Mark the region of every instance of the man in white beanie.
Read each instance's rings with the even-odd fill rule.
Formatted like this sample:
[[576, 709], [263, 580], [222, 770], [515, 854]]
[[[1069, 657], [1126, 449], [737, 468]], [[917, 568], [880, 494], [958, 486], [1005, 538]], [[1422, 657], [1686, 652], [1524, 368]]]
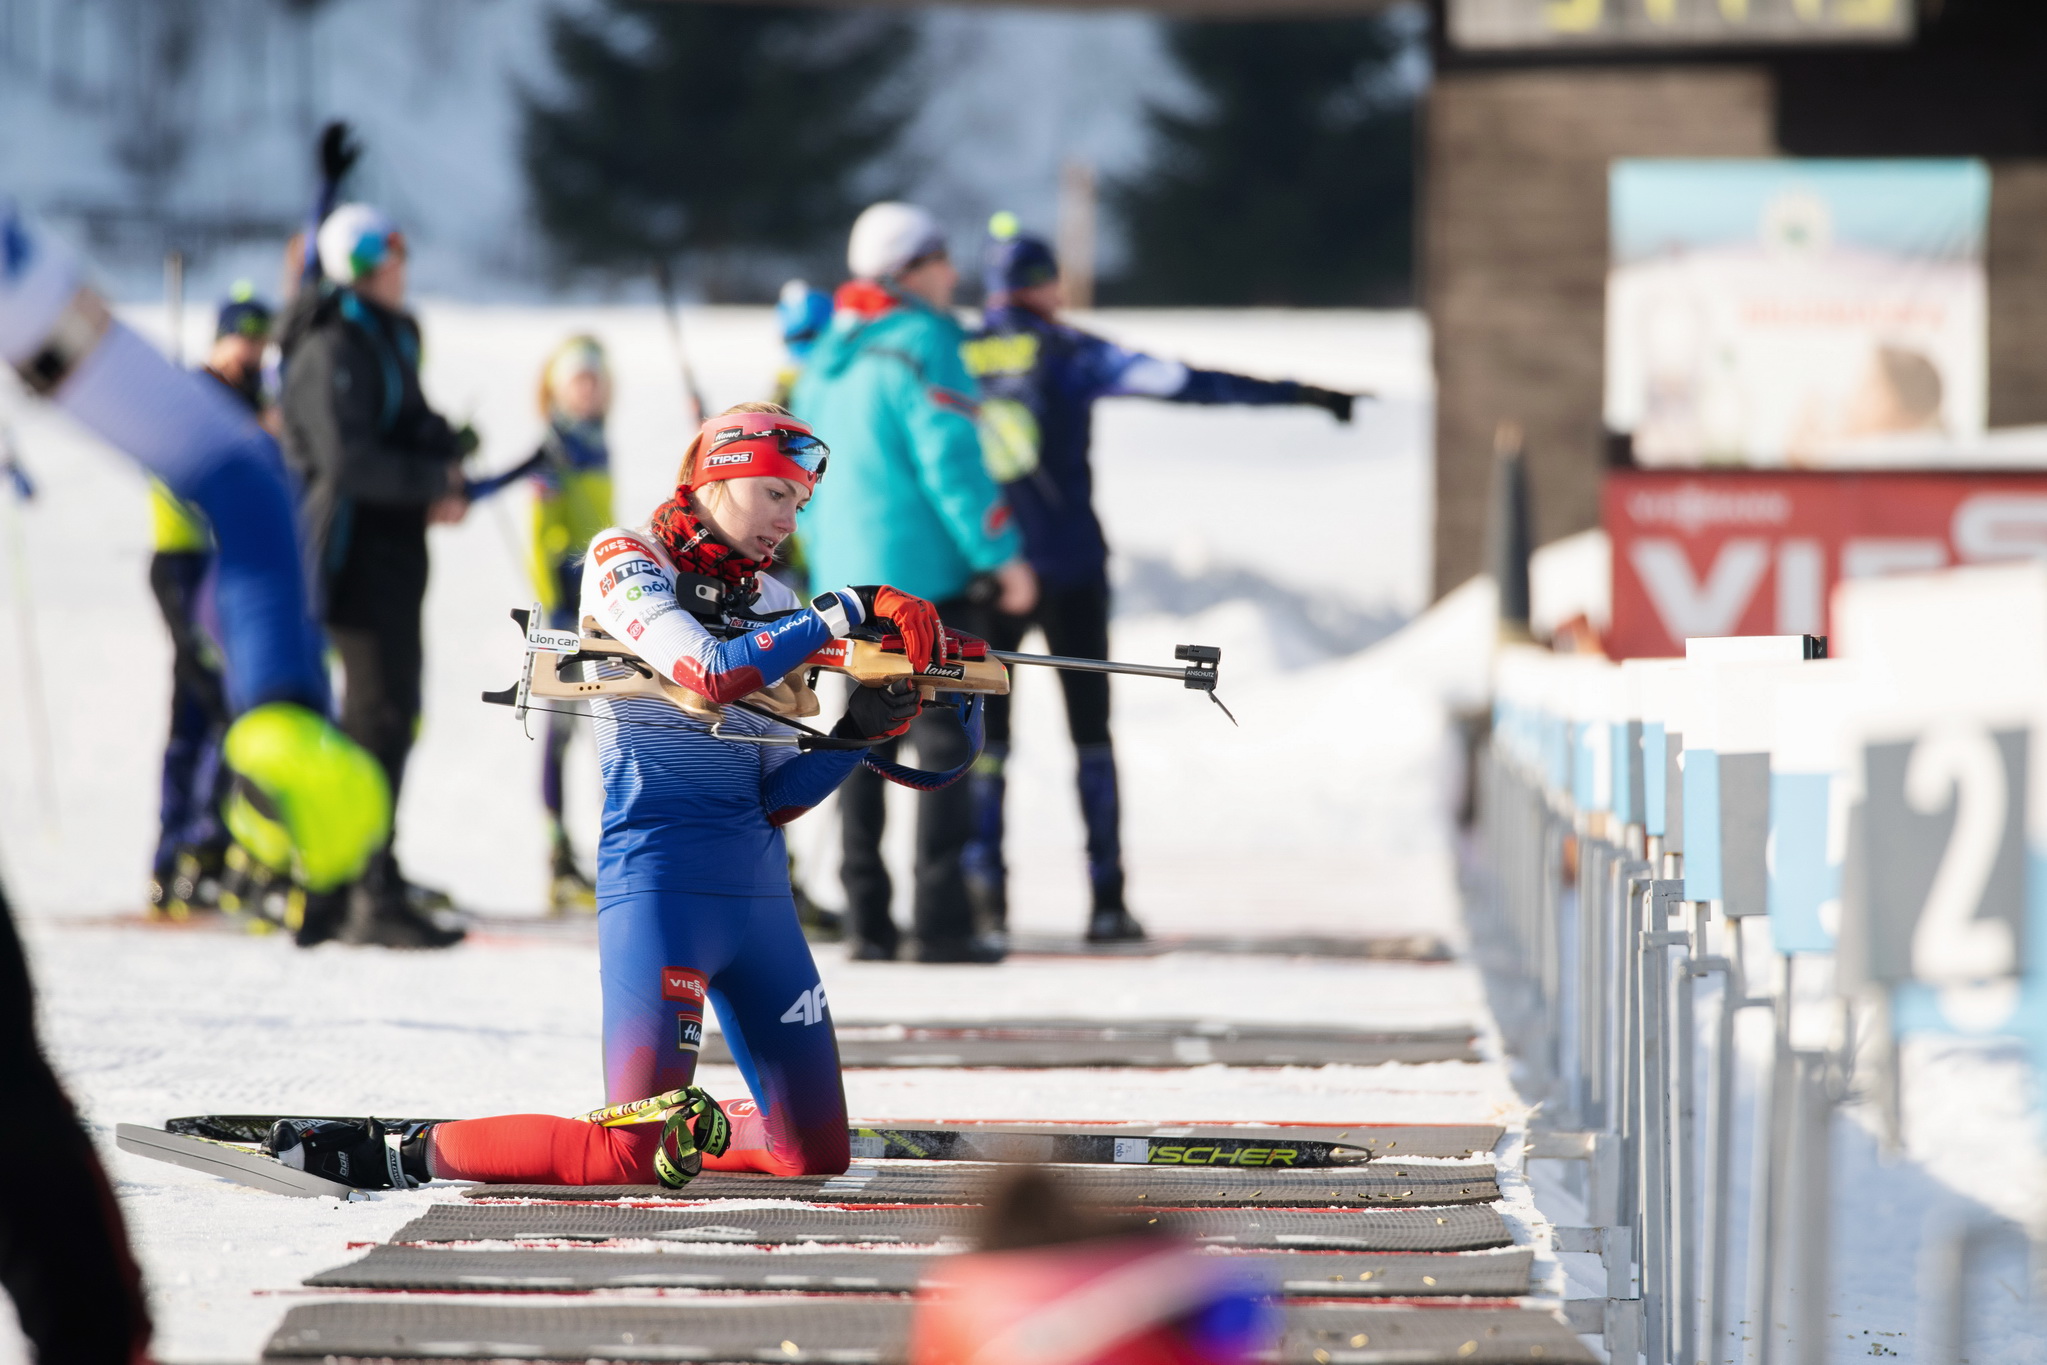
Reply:
[[[463, 516], [461, 459], [477, 445], [473, 431], [453, 427], [428, 405], [419, 380], [419, 325], [405, 309], [407, 246], [404, 236], [382, 212], [364, 203], [335, 206], [314, 235], [321, 280], [299, 290], [279, 330], [286, 372], [282, 403], [285, 452], [304, 483], [303, 512], [326, 629], [344, 667], [342, 728], [382, 763], [396, 804], [419, 715], [423, 669], [421, 611], [428, 578], [427, 527]], [[309, 898], [298, 939], [305, 945], [330, 937], [408, 947], [446, 946], [461, 937], [417, 912], [394, 858], [386, 851], [352, 892]]]
[[[1035, 603], [1036, 583], [1000, 490], [984, 468], [976, 418], [979, 393], [960, 356], [965, 334], [948, 309], [958, 279], [939, 222], [917, 205], [883, 201], [867, 208], [852, 227], [846, 260], [854, 278], [836, 292], [834, 321], [818, 342], [791, 396], [791, 406], [834, 450], [833, 478], [821, 482], [799, 521], [815, 582], [889, 583], [935, 603], [947, 625], [982, 635], [988, 605], [1023, 613]], [[921, 797], [913, 920], [919, 962], [994, 961], [1002, 955], [999, 940], [977, 936], [959, 860], [971, 828], [971, 798], [964, 782]], [[855, 957], [895, 958], [900, 934], [891, 916], [892, 885], [880, 853], [884, 808], [882, 778], [863, 767], [841, 788], [842, 866]], [[921, 767], [947, 770], [966, 759], [965, 740], [949, 712], [928, 712], [912, 726]]]

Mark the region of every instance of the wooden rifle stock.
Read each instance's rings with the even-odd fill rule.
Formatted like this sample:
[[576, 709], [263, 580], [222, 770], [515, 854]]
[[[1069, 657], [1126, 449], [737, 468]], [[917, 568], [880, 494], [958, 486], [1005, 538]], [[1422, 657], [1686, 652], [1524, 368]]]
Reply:
[[[745, 696], [747, 704], [789, 720], [817, 716], [821, 709], [815, 691], [803, 675], [823, 670], [846, 674], [862, 686], [879, 687], [898, 680], [916, 680], [928, 699], [938, 691], [1007, 693], [1009, 673], [1000, 661], [985, 657], [985, 644], [974, 637], [947, 631], [949, 662], [936, 671], [914, 672], [896, 636], [878, 640], [846, 638], [831, 642], [778, 682]], [[722, 707], [710, 699], [659, 674], [628, 645], [605, 634], [592, 618], [584, 617], [577, 653], [558, 653], [552, 665], [536, 667], [531, 677], [529, 696], [575, 702], [600, 697], [638, 696], [666, 701], [700, 722], [715, 723], [724, 715]], [[622, 662], [631, 670], [625, 676], [579, 681], [570, 674], [572, 665], [593, 661]], [[969, 658], [978, 649], [984, 657]]]

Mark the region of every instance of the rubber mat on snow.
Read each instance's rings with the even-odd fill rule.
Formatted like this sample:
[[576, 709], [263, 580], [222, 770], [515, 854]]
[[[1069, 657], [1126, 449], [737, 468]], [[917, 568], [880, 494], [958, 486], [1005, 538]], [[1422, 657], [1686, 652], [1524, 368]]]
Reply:
[[[1061, 1187], [1076, 1199], [1121, 1207], [1410, 1207], [1492, 1202], [1500, 1197], [1492, 1164], [1410, 1165], [1378, 1160], [1360, 1167], [1301, 1170], [1184, 1169], [1167, 1166], [1060, 1166]], [[465, 1193], [471, 1199], [526, 1199], [565, 1202], [601, 1202], [621, 1200], [677, 1200], [782, 1199], [851, 1204], [941, 1204], [981, 1202], [1004, 1167], [978, 1163], [856, 1162], [841, 1176], [778, 1177], [748, 1173], [708, 1172], [677, 1191], [656, 1185], [566, 1186], [508, 1184], [470, 1186]]]
[[[856, 1121], [851, 1124], [856, 1156], [864, 1156], [857, 1145], [863, 1132], [917, 1132], [935, 1130], [994, 1147], [1003, 1139], [1041, 1135], [1139, 1138], [1161, 1142], [1210, 1139], [1260, 1140], [1278, 1147], [1290, 1142], [1319, 1142], [1367, 1151], [1374, 1155], [1440, 1159], [1490, 1153], [1500, 1141], [1504, 1129], [1492, 1125], [1304, 1124], [1268, 1125], [1242, 1124], [1146, 1124], [1073, 1122], [1065, 1123], [897, 1119]], [[1003, 1151], [986, 1159], [1046, 1159], [1021, 1149], [1015, 1157]]]
[[[943, 1285], [945, 1257], [877, 1251], [810, 1254], [768, 1251], [662, 1252], [629, 1253], [588, 1250], [458, 1250], [384, 1244], [357, 1261], [306, 1278], [306, 1287], [458, 1292], [479, 1290], [549, 1293], [641, 1288], [846, 1293], [907, 1293], [926, 1282]], [[1469, 1296], [1512, 1297], [1528, 1292], [1532, 1252], [1514, 1250], [1456, 1255], [1253, 1254], [1231, 1257], [1234, 1263], [1255, 1267], [1276, 1292], [1298, 1298]]]
[[1408, 962], [1438, 962], [1451, 960], [1455, 954], [1444, 940], [1428, 935], [1368, 937], [1309, 935], [1254, 936], [1162, 935], [1132, 942], [1092, 943], [1080, 937], [1048, 934], [1014, 933], [1010, 936], [1011, 956], [1153, 957], [1182, 952], [1225, 953], [1230, 955], [1309, 957]]
[[[672, 1243], [725, 1245], [867, 1244], [925, 1246], [971, 1238], [981, 1211], [960, 1206], [845, 1209], [782, 1205], [741, 1208], [489, 1203], [436, 1205], [392, 1236], [392, 1243], [447, 1243], [563, 1241], [624, 1242], [646, 1240]], [[1501, 1215], [1490, 1206], [1468, 1205], [1423, 1209], [1382, 1209], [1333, 1211], [1220, 1209], [1158, 1215], [1161, 1221], [1209, 1245], [1245, 1249], [1446, 1252], [1506, 1247], [1513, 1239]]]
[[[977, 1026], [936, 1025], [886, 1026], [839, 1024], [835, 1028], [841, 1065], [850, 1068], [1076, 1068], [1109, 1067], [1174, 1068], [1216, 1064], [1250, 1067], [1349, 1065], [1479, 1061], [1470, 1028], [1400, 1032], [1239, 1028], [1200, 1031], [1192, 1025], [1177, 1027], [1169, 1022], [1134, 1021], [1124, 1026], [1052, 1021], [1019, 1021]], [[700, 1057], [706, 1063], [731, 1064], [732, 1056], [722, 1033], [708, 1033]]]
[[[705, 1300], [691, 1304], [591, 1303], [536, 1305], [530, 1303], [421, 1301], [375, 1297], [294, 1306], [265, 1348], [264, 1359], [420, 1359], [709, 1362], [833, 1362], [840, 1365], [901, 1360], [914, 1305], [906, 1299], [844, 1297]], [[1593, 1365], [1594, 1355], [1551, 1313], [1515, 1309], [1445, 1309], [1314, 1305], [1288, 1310], [1279, 1361], [1294, 1365]]]

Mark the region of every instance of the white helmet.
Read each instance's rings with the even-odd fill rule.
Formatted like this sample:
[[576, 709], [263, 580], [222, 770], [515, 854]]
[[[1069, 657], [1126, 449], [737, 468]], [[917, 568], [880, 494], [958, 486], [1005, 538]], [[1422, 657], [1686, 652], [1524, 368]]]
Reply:
[[857, 278], [877, 280], [894, 276], [916, 261], [947, 249], [943, 230], [934, 216], [923, 208], [902, 202], [884, 201], [869, 206], [857, 218], [850, 235], [847, 254], [848, 269]]
[[317, 251], [323, 274], [336, 284], [353, 284], [382, 264], [388, 256], [392, 239], [398, 236], [398, 230], [388, 217], [374, 207], [360, 203], [346, 203], [335, 208], [322, 223], [316, 235]]

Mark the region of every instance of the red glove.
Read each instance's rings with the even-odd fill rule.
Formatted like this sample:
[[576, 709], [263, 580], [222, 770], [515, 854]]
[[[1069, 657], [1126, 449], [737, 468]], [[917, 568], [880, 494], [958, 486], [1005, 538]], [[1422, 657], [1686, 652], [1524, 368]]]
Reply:
[[944, 635], [938, 612], [931, 603], [888, 586], [855, 588], [870, 617], [887, 618], [902, 638], [906, 655], [913, 669], [919, 673], [943, 662]]

